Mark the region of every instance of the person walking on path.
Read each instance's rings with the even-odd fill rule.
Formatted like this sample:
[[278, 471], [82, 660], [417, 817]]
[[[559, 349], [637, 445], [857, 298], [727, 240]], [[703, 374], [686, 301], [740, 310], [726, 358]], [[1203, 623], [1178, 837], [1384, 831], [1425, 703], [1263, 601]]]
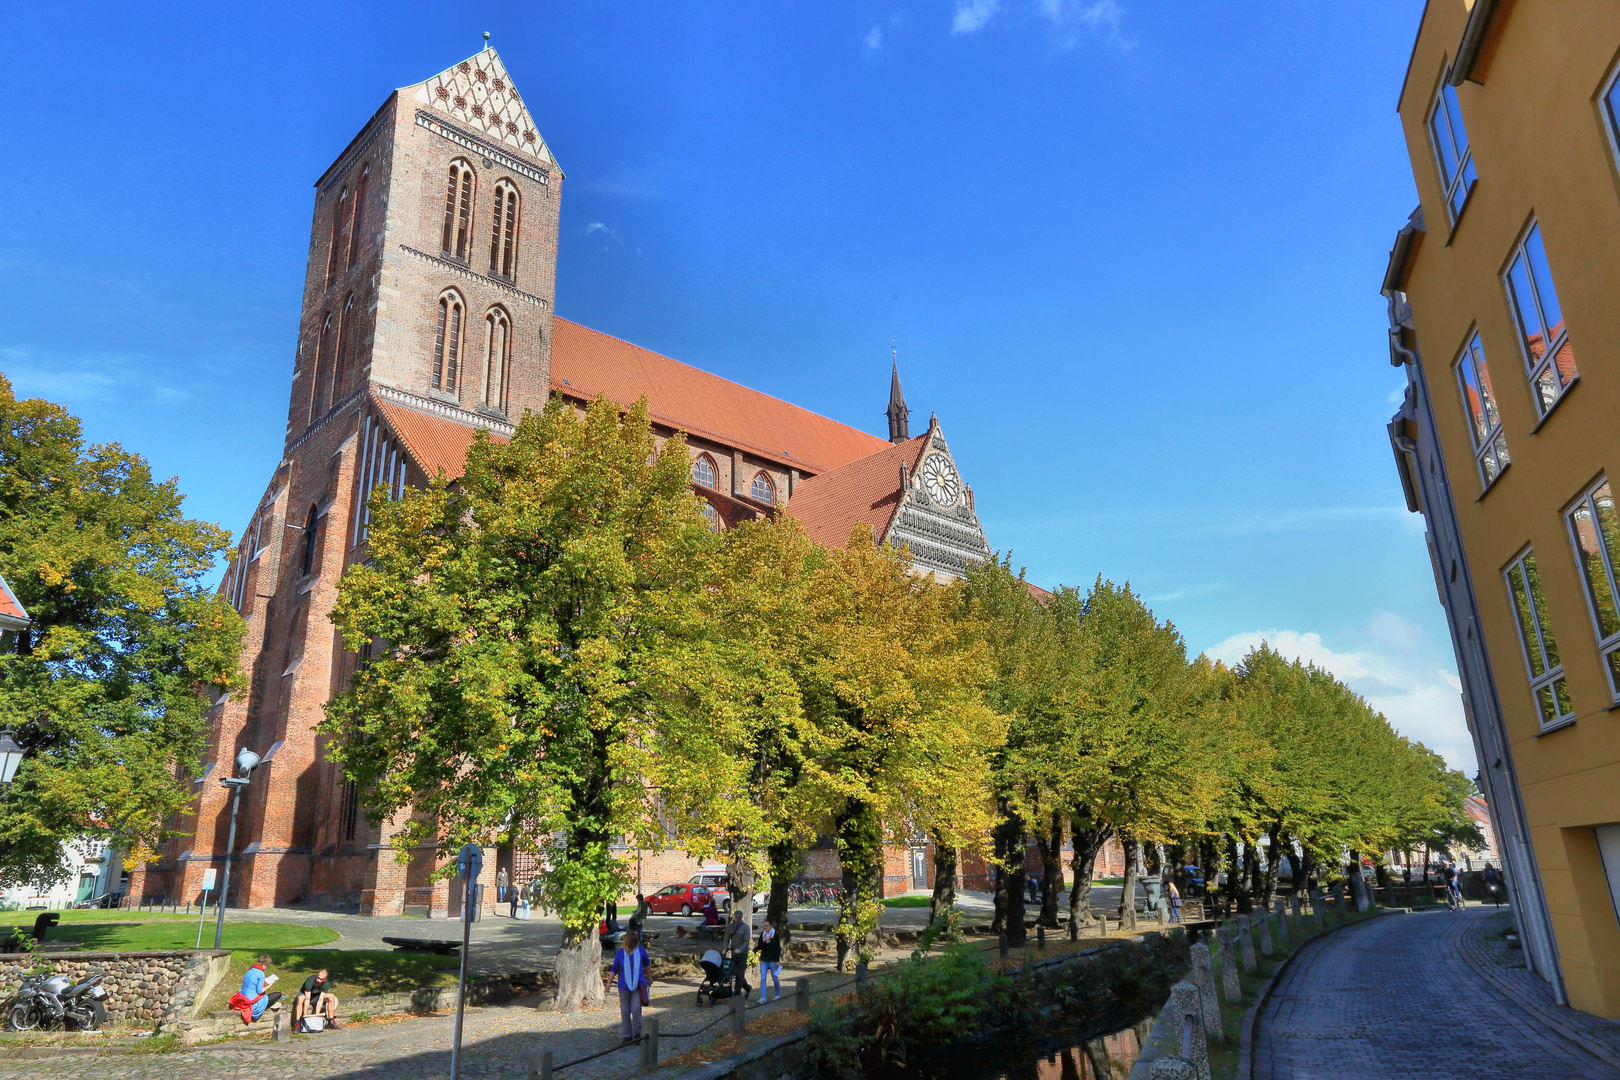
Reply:
[[507, 871], [503, 868], [496, 874], [497, 903], [501, 903], [505, 902], [509, 879]]
[[767, 979], [774, 982], [774, 1000], [779, 1000], [781, 996], [780, 977], [781, 965], [780, 961], [781, 943], [771, 920], [767, 918], [764, 922], [758, 943], [761, 982], [759, 1003], [763, 1005], [766, 1001]]
[[626, 931], [613, 959], [611, 972], [617, 985], [620, 1007], [623, 1042], [639, 1040], [642, 1033], [642, 1006], [650, 1001], [646, 971], [649, 956], [635, 931]]
[[610, 898], [604, 902], [602, 932], [606, 934], [616, 934], [620, 932], [617, 916], [617, 905], [616, 898]]
[[745, 979], [751, 940], [751, 927], [744, 920], [741, 910], [734, 908], [731, 914], [731, 921], [725, 942], [726, 948], [730, 951], [732, 960], [733, 990], [736, 994], [745, 995], [752, 989]]
[[510, 909], [509, 914], [514, 921], [518, 918], [520, 899], [520, 894], [524, 891], [522, 886], [517, 885], [514, 877], [506, 897]]
[[530, 917], [530, 912], [535, 890], [535, 880], [531, 879], [519, 892], [519, 897], [517, 918], [522, 921], [528, 921]]
[[1169, 919], [1170, 923], [1181, 923], [1182, 899], [1173, 879], [1167, 876], [1165, 880], [1168, 895]]

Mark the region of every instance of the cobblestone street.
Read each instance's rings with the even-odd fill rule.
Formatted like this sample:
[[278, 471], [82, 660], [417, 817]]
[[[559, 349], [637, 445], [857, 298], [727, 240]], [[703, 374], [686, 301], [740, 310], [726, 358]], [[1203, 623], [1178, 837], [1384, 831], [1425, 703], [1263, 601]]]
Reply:
[[1511, 1077], [1515, 1080], [1611, 1080], [1620, 1075], [1620, 1024], [1554, 1006], [1547, 985], [1522, 966], [1521, 954], [1507, 950], [1498, 933], [1512, 922], [1506, 909], [1469, 908], [1463, 913], [1390, 914], [1332, 935], [1301, 952], [1281, 977], [1257, 1020], [1253, 1053], [1255, 1080], [1314, 1080], [1352, 1076], [1362, 1080], [1428, 1075], [1460, 1078]]

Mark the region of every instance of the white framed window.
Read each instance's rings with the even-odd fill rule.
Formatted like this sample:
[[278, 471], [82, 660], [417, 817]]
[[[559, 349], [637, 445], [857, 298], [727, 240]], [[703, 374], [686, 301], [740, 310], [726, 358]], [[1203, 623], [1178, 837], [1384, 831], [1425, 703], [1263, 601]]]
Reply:
[[1468, 139], [1455, 89], [1447, 79], [1442, 79], [1441, 87], [1430, 107], [1427, 123], [1428, 132], [1445, 194], [1449, 219], [1454, 223], [1460, 216], [1477, 180]]
[[751, 483], [750, 494], [757, 501], [768, 504], [775, 504], [775, 489], [774, 484], [766, 474], [762, 471], [756, 474]]
[[1501, 430], [1501, 420], [1480, 337], [1476, 330], [1455, 363], [1460, 393], [1467, 417], [1482, 485], [1488, 489], [1510, 462], [1504, 435]]
[[1620, 63], [1609, 75], [1601, 94], [1600, 104], [1612, 149], [1620, 165]]
[[1530, 687], [1543, 731], [1575, 719], [1549, 618], [1533, 549], [1526, 548], [1504, 571], [1510, 602], [1520, 637], [1530, 681]]
[[712, 489], [718, 489], [718, 472], [713, 458], [706, 454], [701, 454], [693, 461], [693, 481], [701, 486]]
[[1573, 355], [1538, 224], [1533, 222], [1516, 248], [1503, 279], [1519, 336], [1519, 341], [1539, 414], [1545, 415], [1577, 377]]
[[1616, 512], [1612, 490], [1605, 476], [1593, 485], [1566, 511], [1565, 520], [1584, 584], [1599, 648], [1602, 655], [1611, 693], [1615, 700], [1620, 700], [1620, 609], [1617, 605], [1616, 559], [1620, 552], [1620, 516]]

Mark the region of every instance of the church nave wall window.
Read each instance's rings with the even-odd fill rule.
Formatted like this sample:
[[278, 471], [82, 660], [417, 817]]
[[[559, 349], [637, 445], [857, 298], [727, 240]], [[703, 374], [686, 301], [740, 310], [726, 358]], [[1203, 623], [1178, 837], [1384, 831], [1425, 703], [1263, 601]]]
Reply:
[[309, 575], [315, 568], [318, 548], [318, 539], [320, 520], [318, 508], [312, 504], [306, 519], [301, 567], [301, 575]]
[[765, 472], [761, 471], [756, 474], [751, 483], [750, 494], [757, 501], [768, 504], [774, 504], [776, 497], [774, 484]]
[[350, 215], [347, 266], [352, 267], [358, 259], [361, 243], [363, 221], [369, 184], [369, 165], [362, 169], [356, 188]]
[[358, 480], [351, 534], [351, 546], [357, 546], [367, 538], [370, 520], [369, 497], [380, 486], [385, 487], [387, 499], [394, 500], [402, 497], [405, 488], [406, 460], [401, 449], [374, 415], [367, 415], [362, 426], [357, 474]]
[[702, 514], [710, 530], [717, 533], [723, 531], [723, 526], [717, 511], [713, 505], [705, 500], [702, 504]]
[[445, 255], [466, 263], [470, 255], [471, 226], [475, 176], [472, 167], [464, 159], [457, 159], [450, 164], [449, 169], [442, 241], [442, 250]]
[[515, 280], [520, 197], [517, 189], [510, 181], [502, 180], [495, 186], [493, 223], [490, 254], [490, 274], [510, 280]]
[[329, 251], [325, 287], [329, 289], [335, 281], [343, 265], [342, 260], [346, 240], [345, 223], [350, 204], [350, 193], [346, 185], [340, 192], [332, 211]]
[[714, 459], [707, 454], [700, 454], [693, 464], [693, 479], [698, 485], [712, 489], [718, 489], [718, 472]]
[[485, 325], [485, 352], [481, 392], [482, 404], [488, 408], [504, 411], [504, 395], [510, 363], [510, 350], [511, 330], [509, 317], [503, 309], [497, 307], [490, 310], [486, 316]]
[[464, 306], [460, 296], [453, 291], [448, 291], [440, 296], [438, 304], [432, 375], [432, 387], [452, 394], [456, 392], [460, 352]]

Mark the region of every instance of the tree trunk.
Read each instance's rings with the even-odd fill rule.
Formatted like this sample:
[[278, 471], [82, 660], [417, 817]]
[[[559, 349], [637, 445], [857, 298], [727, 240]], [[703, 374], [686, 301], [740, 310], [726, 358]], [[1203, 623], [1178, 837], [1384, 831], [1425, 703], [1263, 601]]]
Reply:
[[1308, 895], [1311, 884], [1311, 879], [1316, 870], [1315, 862], [1308, 844], [1301, 838], [1300, 872], [1296, 879], [1296, 890], [1301, 891]]
[[1267, 866], [1263, 875], [1260, 904], [1261, 911], [1270, 911], [1276, 888], [1280, 865], [1280, 859], [1283, 843], [1283, 822], [1279, 819], [1273, 826], [1269, 837]]
[[788, 925], [789, 885], [798, 872], [799, 862], [797, 847], [789, 841], [770, 847], [767, 854], [771, 877], [771, 887], [767, 900], [767, 917], [776, 929], [779, 940], [785, 946], [792, 939]]
[[1121, 840], [1125, 861], [1124, 879], [1119, 910], [1119, 917], [1122, 925], [1134, 930], [1137, 924], [1135, 902], [1135, 897], [1140, 859], [1140, 845], [1133, 837], [1122, 835]]
[[1158, 875], [1162, 877], [1163, 869], [1162, 847], [1157, 841], [1142, 845], [1142, 851], [1145, 871], [1149, 875]]
[[[1230, 867], [1227, 872], [1228, 886], [1238, 913], [1247, 915], [1253, 910], [1249, 895], [1245, 886], [1245, 878], [1247, 874], [1247, 863], [1240, 863], [1237, 849], [1239, 840], [1235, 835], [1229, 837], [1230, 853]], [[1245, 854], [1250, 862], [1254, 861], [1252, 847], [1245, 842]]]
[[992, 927], [993, 932], [1005, 931], [1010, 943], [1021, 945], [1025, 939], [1024, 917], [1025, 881], [1024, 843], [1025, 823], [1006, 797], [997, 797], [998, 823], [994, 831], [994, 849], [999, 865], [995, 897], [995, 917]]
[[1070, 892], [1070, 920], [1090, 921], [1091, 915], [1091, 894], [1095, 860], [1110, 835], [1108, 828], [1096, 829], [1083, 828], [1076, 822], [1071, 822], [1071, 867], [1073, 874]]
[[557, 993], [554, 1007], [558, 1012], [571, 1013], [587, 1007], [600, 1006], [605, 998], [598, 924], [593, 920], [588, 930], [582, 934], [565, 928], [562, 945], [555, 962]]
[[758, 875], [750, 859], [744, 857], [738, 858], [734, 854], [735, 861], [729, 861], [725, 864], [732, 907], [733, 911], [741, 912], [747, 925], [752, 929], [754, 910], [754, 897]]
[[1041, 905], [1038, 921], [1041, 925], [1051, 928], [1058, 928], [1057, 910], [1058, 894], [1063, 888], [1062, 846], [1063, 832], [1063, 819], [1061, 811], [1055, 809], [1051, 815], [1050, 831], [1046, 836], [1036, 838], [1043, 861], [1043, 871]]
[[838, 970], [844, 971], [850, 952], [854, 951], [857, 963], [870, 957], [873, 951], [881, 905], [883, 862], [881, 824], [874, 809], [863, 803], [855, 803], [835, 818], [836, 840], [841, 865], [843, 893], [840, 903], [840, 916], [835, 928]]
[[957, 849], [946, 841], [936, 830], [933, 834], [935, 880], [930, 905], [930, 924], [954, 908], [956, 897]]
[[1222, 916], [1226, 914], [1224, 895], [1218, 886], [1218, 877], [1222, 864], [1219, 841], [1213, 838], [1207, 838], [1200, 841], [1198, 845], [1200, 867], [1205, 883], [1206, 906], [1219, 905]]

